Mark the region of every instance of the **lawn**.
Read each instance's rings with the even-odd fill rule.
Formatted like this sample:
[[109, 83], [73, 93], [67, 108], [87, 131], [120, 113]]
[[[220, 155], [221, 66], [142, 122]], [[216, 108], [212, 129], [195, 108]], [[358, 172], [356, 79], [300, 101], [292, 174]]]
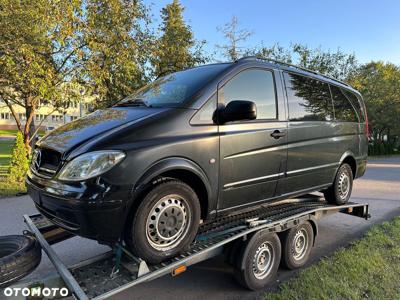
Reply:
[[12, 149], [14, 144], [14, 140], [10, 140], [2, 141], [0, 139], [0, 166], [8, 166], [11, 157]]
[[20, 192], [25, 192], [26, 190], [24, 183], [11, 183], [6, 180], [5, 176], [8, 171], [8, 168], [10, 161], [12, 150], [14, 144], [14, 140], [7, 140], [5, 141], [0, 141], [0, 197], [13, 196]]
[[322, 259], [319, 263], [305, 270], [301, 271], [298, 277], [282, 285], [280, 291], [266, 295], [263, 300], [288, 300], [337, 299], [400, 299], [400, 216], [390, 222], [375, 226], [360, 240], [345, 249], [341, 249], [331, 257]]
[[16, 136], [16, 135], [18, 131], [19, 130], [6, 130], [2, 129], [4, 130], [0, 130], [0, 137], [3, 136]]

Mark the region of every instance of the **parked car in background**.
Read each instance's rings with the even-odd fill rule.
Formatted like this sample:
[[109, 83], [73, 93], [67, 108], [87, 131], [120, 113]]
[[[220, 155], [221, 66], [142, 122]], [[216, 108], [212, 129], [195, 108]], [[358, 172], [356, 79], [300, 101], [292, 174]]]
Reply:
[[346, 203], [350, 197], [354, 179], [363, 175], [366, 169], [368, 120], [361, 95], [347, 84], [328, 77], [293, 66], [246, 57], [235, 62], [206, 65], [171, 74], [157, 80], [108, 109], [100, 110], [56, 129], [37, 143], [27, 180], [28, 190], [39, 211], [57, 225], [73, 233], [109, 244], [124, 239], [133, 253], [151, 263], [155, 263], [176, 255], [192, 242], [202, 221], [211, 222], [217, 216], [234, 213], [263, 204], [316, 191], [322, 191], [329, 203], [340, 205]]

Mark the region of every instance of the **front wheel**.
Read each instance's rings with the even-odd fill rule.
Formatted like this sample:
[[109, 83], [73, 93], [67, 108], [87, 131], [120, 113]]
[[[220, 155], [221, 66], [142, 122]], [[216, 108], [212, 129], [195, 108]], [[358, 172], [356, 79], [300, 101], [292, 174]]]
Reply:
[[150, 263], [158, 263], [174, 256], [186, 248], [193, 240], [197, 232], [200, 220], [200, 206], [198, 197], [191, 187], [181, 181], [175, 180], [163, 181], [157, 185], [146, 195], [137, 209], [127, 235], [126, 241], [131, 251], [138, 256]]
[[341, 205], [347, 203], [351, 195], [353, 184], [353, 174], [350, 165], [343, 163], [339, 168], [332, 186], [331, 186], [326, 190], [324, 192], [324, 196], [327, 202], [332, 204]]

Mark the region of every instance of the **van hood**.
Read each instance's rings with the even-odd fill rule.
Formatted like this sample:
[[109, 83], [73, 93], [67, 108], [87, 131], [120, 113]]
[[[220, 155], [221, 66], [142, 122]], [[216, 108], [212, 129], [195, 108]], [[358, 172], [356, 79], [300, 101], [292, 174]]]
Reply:
[[168, 110], [168, 108], [157, 108], [135, 107], [114, 107], [102, 110], [98, 110], [77, 120], [59, 127], [43, 137], [37, 144], [40, 148], [47, 148], [55, 150], [60, 153], [64, 153], [71, 150], [89, 140], [100, 135], [105, 132], [128, 123], [133, 123]]

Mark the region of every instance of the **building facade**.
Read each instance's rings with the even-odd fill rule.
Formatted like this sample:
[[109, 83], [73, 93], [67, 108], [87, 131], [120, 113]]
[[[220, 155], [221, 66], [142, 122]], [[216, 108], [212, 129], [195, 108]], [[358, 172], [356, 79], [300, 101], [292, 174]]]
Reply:
[[[92, 106], [88, 98], [84, 101], [78, 102], [71, 102], [68, 108], [54, 111], [54, 109], [49, 103], [40, 103], [34, 114], [34, 121], [36, 127], [41, 123], [41, 129], [48, 131], [75, 120], [87, 114], [91, 110]], [[18, 129], [16, 122], [8, 106], [0, 99], [0, 130], [13, 130]], [[25, 108], [15, 104], [13, 108], [14, 108], [23, 126], [25, 125], [26, 119]]]

